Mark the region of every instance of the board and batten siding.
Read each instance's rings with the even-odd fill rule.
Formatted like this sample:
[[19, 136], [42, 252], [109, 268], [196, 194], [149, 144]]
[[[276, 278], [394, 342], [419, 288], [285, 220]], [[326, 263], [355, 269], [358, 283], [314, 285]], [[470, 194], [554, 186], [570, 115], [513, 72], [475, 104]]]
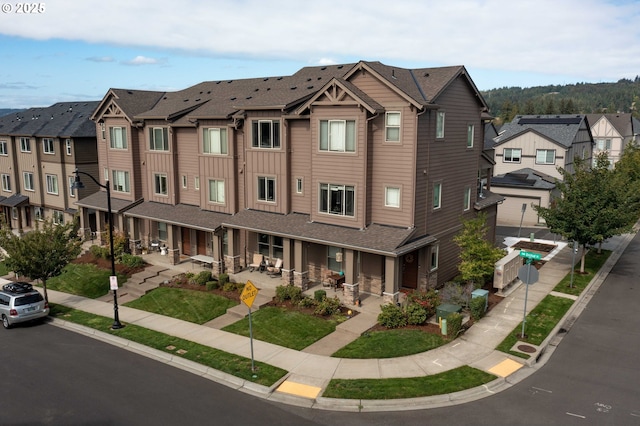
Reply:
[[[200, 206], [200, 191], [195, 191], [195, 177], [199, 172], [199, 155], [201, 143], [198, 133], [202, 134], [202, 127], [197, 128], [174, 128], [173, 131], [176, 142], [177, 156], [177, 168], [175, 174], [176, 191], [178, 195], [176, 203]], [[183, 185], [183, 176], [186, 181], [186, 189]]]
[[[507, 141], [495, 147], [496, 154], [495, 159], [494, 175], [500, 175], [515, 171], [524, 168], [530, 168], [554, 177], [561, 179], [562, 175], [557, 170], [558, 166], [565, 167], [565, 148], [556, 142], [530, 131]], [[536, 164], [536, 151], [539, 149], [555, 150], [556, 156], [554, 164]], [[504, 151], [511, 148], [521, 149], [521, 158], [520, 162], [504, 162]]]
[[[311, 153], [313, 144], [311, 140], [310, 123], [308, 120], [290, 120], [288, 124], [290, 139], [291, 184], [291, 211], [306, 214], [310, 214], [312, 205], [311, 189], [312, 163], [311, 158], [313, 153]], [[302, 194], [297, 193], [297, 179], [302, 179]]]

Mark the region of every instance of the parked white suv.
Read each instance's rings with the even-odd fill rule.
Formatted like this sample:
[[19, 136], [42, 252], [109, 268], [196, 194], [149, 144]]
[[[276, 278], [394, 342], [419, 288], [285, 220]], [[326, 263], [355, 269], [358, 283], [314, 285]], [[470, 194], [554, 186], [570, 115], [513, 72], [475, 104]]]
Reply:
[[23, 282], [13, 282], [4, 285], [0, 293], [0, 313], [3, 326], [7, 329], [11, 328], [13, 324], [35, 320], [46, 317], [49, 313], [49, 308], [48, 304], [37, 290], [34, 290], [31, 284]]

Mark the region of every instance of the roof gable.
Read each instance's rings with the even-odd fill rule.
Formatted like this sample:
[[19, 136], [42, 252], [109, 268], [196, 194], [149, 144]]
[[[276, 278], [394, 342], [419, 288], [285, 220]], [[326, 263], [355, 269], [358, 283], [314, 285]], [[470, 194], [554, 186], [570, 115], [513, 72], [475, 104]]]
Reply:
[[494, 140], [495, 142], [494, 147], [516, 138], [526, 133], [533, 132], [550, 141], [567, 148], [571, 146], [575, 140], [580, 130], [584, 129], [590, 132], [590, 128], [585, 115], [535, 115], [537, 116], [517, 116], [509, 123], [503, 125], [498, 136]]
[[161, 99], [165, 92], [118, 89], [111, 88], [107, 93], [102, 100], [91, 117], [92, 120], [97, 121], [101, 120], [104, 116], [121, 117], [125, 118], [132, 123], [136, 115], [150, 109]]
[[298, 108], [296, 112], [300, 114], [307, 110], [313, 105], [355, 105], [366, 109], [372, 114], [384, 111], [383, 107], [356, 86], [349, 82], [342, 79], [334, 78], [324, 86], [313, 96]]

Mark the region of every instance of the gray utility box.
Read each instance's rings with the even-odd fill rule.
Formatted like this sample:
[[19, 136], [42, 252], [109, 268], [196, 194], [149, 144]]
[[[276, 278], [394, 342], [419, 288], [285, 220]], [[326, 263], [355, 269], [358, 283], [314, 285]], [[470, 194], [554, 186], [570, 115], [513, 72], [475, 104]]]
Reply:
[[462, 307], [458, 305], [450, 304], [440, 304], [436, 309], [436, 321], [438, 322], [442, 319], [446, 319], [449, 314], [454, 313], [459, 313], [462, 311]]

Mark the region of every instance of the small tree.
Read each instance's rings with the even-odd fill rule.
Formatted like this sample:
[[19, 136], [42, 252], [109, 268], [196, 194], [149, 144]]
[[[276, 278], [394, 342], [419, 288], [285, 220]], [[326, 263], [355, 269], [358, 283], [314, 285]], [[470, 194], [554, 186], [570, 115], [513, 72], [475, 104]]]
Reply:
[[496, 247], [486, 239], [487, 232], [486, 219], [486, 214], [482, 213], [475, 218], [464, 221], [462, 229], [453, 239], [460, 249], [460, 257], [461, 261], [457, 266], [463, 280], [473, 283], [477, 287], [482, 287], [488, 278], [493, 276], [495, 264], [504, 254], [502, 250]]
[[7, 251], [6, 266], [17, 274], [26, 276], [33, 280], [40, 279], [43, 286], [45, 300], [48, 302], [48, 297], [46, 283], [49, 278], [59, 275], [65, 266], [77, 257], [81, 251], [81, 242], [77, 235], [77, 219], [62, 225], [54, 224], [50, 218], [42, 222], [36, 221], [34, 230], [17, 235], [11, 231], [9, 226], [5, 223], [0, 228], [0, 245]]

